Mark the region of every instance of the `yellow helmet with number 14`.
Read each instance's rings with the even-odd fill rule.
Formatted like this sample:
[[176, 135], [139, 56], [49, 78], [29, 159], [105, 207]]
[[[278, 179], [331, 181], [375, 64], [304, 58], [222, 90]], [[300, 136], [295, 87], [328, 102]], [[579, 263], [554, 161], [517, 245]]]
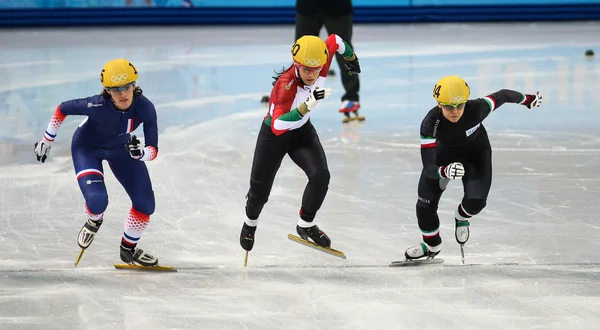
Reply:
[[443, 105], [451, 105], [456, 106], [463, 103], [467, 102], [470, 96], [470, 89], [467, 83], [461, 78], [457, 76], [447, 76], [440, 79], [436, 84], [433, 90], [433, 96], [436, 101]]

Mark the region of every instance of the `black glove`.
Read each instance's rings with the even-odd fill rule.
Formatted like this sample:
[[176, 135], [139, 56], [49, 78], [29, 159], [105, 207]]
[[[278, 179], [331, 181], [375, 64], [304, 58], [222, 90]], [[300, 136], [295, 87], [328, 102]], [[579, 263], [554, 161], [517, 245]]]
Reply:
[[352, 57], [346, 58], [344, 58], [345, 62], [344, 65], [346, 69], [350, 75], [357, 74], [361, 72], [359, 61], [355, 53], [354, 55], [353, 53]]
[[133, 135], [129, 141], [125, 144], [125, 148], [127, 149], [130, 154], [131, 157], [135, 159], [140, 159], [143, 155], [143, 149], [142, 151], [141, 143], [135, 135]]

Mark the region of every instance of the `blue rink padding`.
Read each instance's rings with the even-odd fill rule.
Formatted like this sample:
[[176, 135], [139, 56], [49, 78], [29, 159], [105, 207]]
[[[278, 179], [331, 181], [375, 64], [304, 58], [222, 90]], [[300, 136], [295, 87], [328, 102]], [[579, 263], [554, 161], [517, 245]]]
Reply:
[[[240, 25], [263, 24], [293, 24], [295, 20], [295, 9], [281, 7], [259, 8], [255, 7], [239, 8], [230, 8], [206, 7], [202, 8], [108, 8], [60, 9], [22, 9], [0, 10], [0, 27], [86, 26], [147, 25]], [[428, 6], [406, 7], [354, 7], [354, 23], [388, 23], [483, 22], [532, 21], [559, 21], [596, 20], [600, 19], [600, 3], [596, 4], [550, 5], [488, 5], [466, 6]]]

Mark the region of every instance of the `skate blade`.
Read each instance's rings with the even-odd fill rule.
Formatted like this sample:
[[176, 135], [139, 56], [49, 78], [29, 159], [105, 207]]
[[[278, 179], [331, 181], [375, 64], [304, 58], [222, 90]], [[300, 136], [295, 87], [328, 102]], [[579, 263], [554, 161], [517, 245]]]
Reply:
[[346, 117], [341, 121], [344, 123], [348, 123], [357, 119], [357, 117]]
[[364, 116], [358, 115], [355, 117], [356, 120], [361, 121], [361, 122], [366, 120], [366, 118]]
[[288, 234], [288, 239], [289, 239], [296, 242], [315, 249], [332, 255], [343, 259], [347, 259], [344, 253], [335, 249], [322, 247], [312, 242], [303, 239], [299, 237], [292, 234]]
[[114, 264], [115, 269], [137, 270], [150, 271], [164, 271], [177, 272], [177, 269], [172, 266], [159, 266], [161, 265], [153, 266], [145, 266], [126, 264]]
[[82, 248], [75, 262], [74, 266], [77, 267], [77, 266], [81, 259], [85, 250], [85, 249]]
[[244, 267], [247, 267], [248, 257], [248, 251], [246, 251], [244, 261]]
[[413, 260], [408, 260], [394, 261], [388, 266], [391, 267], [411, 266], [415, 266], [429, 264], [440, 264], [444, 262], [444, 259], [425, 259], [421, 260], [415, 259]]

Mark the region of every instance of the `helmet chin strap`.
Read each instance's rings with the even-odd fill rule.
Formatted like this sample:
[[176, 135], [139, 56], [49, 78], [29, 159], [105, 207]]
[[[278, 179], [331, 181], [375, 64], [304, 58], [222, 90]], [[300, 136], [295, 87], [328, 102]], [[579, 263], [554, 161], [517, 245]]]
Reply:
[[124, 111], [124, 112], [129, 110], [130, 107], [129, 107], [126, 109], [121, 109], [117, 107], [117, 104], [112, 96], [112, 94], [110, 94], [111, 93], [107, 91], [108, 94], [110, 95], [111, 99], [111, 100], [115, 106], [115, 108], [119, 111]]
[[302, 79], [297, 66], [295, 65], [294, 64], [295, 72], [296, 76], [298, 80], [301, 84], [306, 85], [306, 84]]

